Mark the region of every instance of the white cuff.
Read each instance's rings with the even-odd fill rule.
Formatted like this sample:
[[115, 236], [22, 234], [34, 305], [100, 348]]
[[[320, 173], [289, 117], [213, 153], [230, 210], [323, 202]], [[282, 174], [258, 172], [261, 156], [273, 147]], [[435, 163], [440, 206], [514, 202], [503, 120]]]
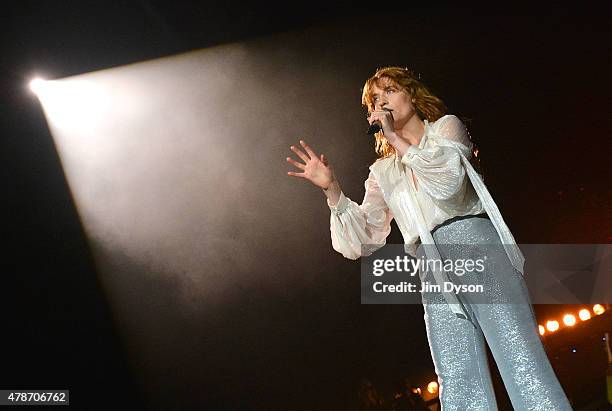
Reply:
[[327, 198], [327, 203], [330, 210], [336, 214], [340, 214], [344, 212], [345, 211], [347, 207], [349, 202], [347, 197], [346, 197], [342, 191], [341, 191], [339, 199], [336, 205], [335, 206], [331, 206], [329, 198]]

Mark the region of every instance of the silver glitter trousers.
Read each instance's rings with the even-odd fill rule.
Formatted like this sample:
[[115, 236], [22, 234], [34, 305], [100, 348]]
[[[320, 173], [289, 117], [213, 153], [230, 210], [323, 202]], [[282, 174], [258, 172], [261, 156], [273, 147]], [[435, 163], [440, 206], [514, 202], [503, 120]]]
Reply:
[[[464, 244], [487, 244], [486, 269], [480, 278], [470, 278], [475, 283], [484, 283], [484, 291], [475, 302], [468, 297], [457, 294], [469, 316], [468, 320], [459, 318], [451, 311], [440, 292], [422, 292], [421, 296], [425, 312], [424, 317], [429, 345], [439, 384], [439, 397], [443, 411], [498, 410], [490, 373], [485, 342], [489, 345], [514, 409], [522, 411], [527, 410], [566, 411], [572, 408], [556, 376], [543, 347], [527, 289], [522, 274], [513, 268], [504, 250], [493, 224], [487, 218], [475, 217], [452, 222], [435, 230], [433, 235], [442, 259], [466, 259]], [[435, 284], [435, 280], [423, 269], [420, 273], [421, 279]], [[453, 282], [470, 281], [469, 276], [477, 274], [465, 273], [460, 281], [456, 275], [451, 276]], [[425, 258], [422, 244], [417, 250], [417, 258]]]

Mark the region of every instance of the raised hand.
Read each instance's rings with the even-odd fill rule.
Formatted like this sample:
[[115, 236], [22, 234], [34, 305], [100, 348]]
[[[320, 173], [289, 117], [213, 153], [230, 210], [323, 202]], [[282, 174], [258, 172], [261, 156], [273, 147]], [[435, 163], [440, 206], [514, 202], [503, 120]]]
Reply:
[[381, 126], [384, 135], [390, 143], [393, 143], [396, 138], [395, 130], [394, 125], [394, 118], [391, 109], [384, 109], [375, 110], [368, 114], [367, 118], [370, 125], [376, 122]]
[[289, 157], [286, 158], [287, 162], [302, 170], [302, 173], [289, 171], [287, 174], [291, 176], [304, 178], [310, 181], [314, 185], [323, 189], [327, 189], [335, 179], [334, 172], [323, 153], [319, 156], [301, 139], [300, 143], [307, 153], [305, 153], [295, 146], [290, 146], [291, 149], [304, 163], [296, 161]]

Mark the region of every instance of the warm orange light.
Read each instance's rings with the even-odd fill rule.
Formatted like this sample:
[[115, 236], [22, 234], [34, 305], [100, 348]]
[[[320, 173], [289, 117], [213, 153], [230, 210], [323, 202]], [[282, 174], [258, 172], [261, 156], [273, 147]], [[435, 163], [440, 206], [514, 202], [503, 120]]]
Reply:
[[538, 325], [540, 335], [544, 335], [545, 334], [545, 330], [544, 326], [540, 325]]
[[578, 314], [579, 318], [583, 321], [589, 320], [591, 318], [591, 314], [589, 310], [587, 309], [581, 309]]
[[597, 315], [603, 314], [605, 312], [605, 308], [600, 304], [595, 304], [593, 307], [593, 312]]
[[417, 388], [413, 388], [412, 391], [413, 393], [418, 394], [420, 395], [421, 393], [421, 388], [419, 387], [415, 387]]
[[563, 318], [563, 323], [567, 326], [574, 326], [576, 323], [576, 318], [574, 315], [570, 314], [566, 314]]
[[428, 383], [427, 387], [427, 391], [432, 394], [433, 394], [437, 393], [438, 389], [438, 383], [435, 381], [431, 381], [433, 382]]
[[546, 322], [546, 329], [551, 332], [554, 332], [558, 330], [559, 328], [559, 322], [555, 320], [551, 320]]

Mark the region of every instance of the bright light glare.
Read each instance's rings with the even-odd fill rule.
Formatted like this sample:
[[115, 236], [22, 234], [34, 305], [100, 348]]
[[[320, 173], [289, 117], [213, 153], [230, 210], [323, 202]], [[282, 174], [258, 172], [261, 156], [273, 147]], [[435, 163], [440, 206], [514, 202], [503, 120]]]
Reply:
[[572, 326], [576, 324], [576, 318], [574, 315], [570, 314], [566, 314], [563, 318], [563, 323], [567, 326]]
[[559, 329], [559, 325], [558, 321], [554, 320], [550, 320], [552, 321], [547, 321], [546, 326], [547, 330], [551, 332], [557, 331]]
[[433, 382], [428, 383], [427, 387], [427, 391], [432, 394], [436, 393], [438, 390], [438, 383], [435, 381], [431, 381]]
[[593, 307], [593, 312], [597, 315], [603, 314], [605, 312], [605, 308], [600, 304], [595, 304]]
[[538, 326], [540, 335], [544, 335], [545, 334], [545, 330], [544, 326], [540, 325]]
[[44, 86], [45, 80], [44, 80], [40, 78], [34, 78], [34, 79], [30, 81], [29, 86], [32, 92], [38, 95], [40, 92], [43, 86]]
[[[92, 81], [82, 80], [61, 80], [59, 81], [49, 81], [37, 82], [33, 84], [38, 90], [37, 94], [46, 110], [52, 123], [63, 130], [84, 133], [94, 130], [106, 113], [109, 103], [109, 97], [102, 86]], [[39, 84], [43, 85], [42, 89]]]
[[580, 319], [583, 321], [585, 321], [591, 318], [591, 315], [589, 310], [587, 309], [581, 309], [578, 314]]

